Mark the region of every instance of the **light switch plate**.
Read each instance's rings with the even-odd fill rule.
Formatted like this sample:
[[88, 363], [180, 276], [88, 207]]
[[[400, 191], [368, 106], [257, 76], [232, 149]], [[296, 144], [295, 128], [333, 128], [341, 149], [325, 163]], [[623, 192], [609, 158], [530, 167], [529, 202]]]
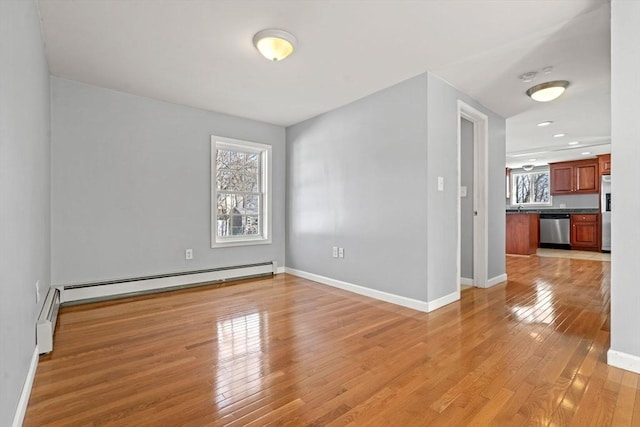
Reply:
[[437, 187], [438, 191], [444, 191], [444, 177], [439, 176], [437, 179]]
[[467, 186], [461, 186], [460, 189], [459, 196], [462, 197], [467, 197]]

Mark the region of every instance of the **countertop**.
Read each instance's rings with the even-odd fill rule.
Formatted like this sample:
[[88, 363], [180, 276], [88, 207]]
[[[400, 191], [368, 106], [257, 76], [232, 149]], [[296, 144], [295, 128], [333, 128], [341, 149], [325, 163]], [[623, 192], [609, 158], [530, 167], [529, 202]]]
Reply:
[[506, 209], [506, 214], [515, 214], [519, 213], [524, 214], [542, 214], [546, 213], [551, 214], [597, 214], [601, 211], [597, 208], [539, 208], [535, 209], [531, 208], [524, 208], [520, 210], [516, 208], [510, 208]]

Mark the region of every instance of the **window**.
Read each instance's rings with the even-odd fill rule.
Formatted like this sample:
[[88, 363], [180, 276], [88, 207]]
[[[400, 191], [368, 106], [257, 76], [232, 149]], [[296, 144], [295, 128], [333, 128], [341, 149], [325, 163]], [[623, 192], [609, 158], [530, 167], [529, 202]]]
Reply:
[[535, 204], [540, 205], [544, 204], [548, 205], [551, 204], [549, 170], [536, 170], [529, 172], [512, 172], [511, 177], [512, 184], [511, 201], [511, 205], [520, 205]]
[[212, 247], [271, 243], [271, 181], [270, 177], [271, 165], [271, 147], [267, 145], [215, 136], [211, 136], [212, 170]]

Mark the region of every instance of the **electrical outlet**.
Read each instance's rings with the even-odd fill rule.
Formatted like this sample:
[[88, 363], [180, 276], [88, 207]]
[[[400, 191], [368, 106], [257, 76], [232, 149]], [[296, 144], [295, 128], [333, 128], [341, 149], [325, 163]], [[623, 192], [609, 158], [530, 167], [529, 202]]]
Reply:
[[339, 258], [344, 258], [344, 248], [340, 247], [338, 250], [339, 256]]
[[193, 258], [193, 249], [186, 249], [185, 252], [185, 259], [188, 260], [192, 260]]
[[39, 284], [39, 280], [37, 280], [35, 284], [36, 288], [36, 303], [39, 303], [41, 298], [40, 295]]
[[338, 256], [338, 247], [335, 247], [335, 245], [332, 249], [332, 256], [335, 258], [339, 257]]

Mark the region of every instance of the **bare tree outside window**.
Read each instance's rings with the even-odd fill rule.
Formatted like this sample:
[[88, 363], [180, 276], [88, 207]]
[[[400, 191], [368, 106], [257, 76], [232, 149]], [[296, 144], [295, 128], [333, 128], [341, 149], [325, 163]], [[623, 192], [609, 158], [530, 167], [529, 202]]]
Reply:
[[527, 173], [516, 173], [512, 175], [513, 188], [512, 197], [512, 204], [516, 205], [537, 204], [551, 204], [550, 193], [549, 171], [537, 171]]
[[216, 156], [217, 216], [217, 237], [224, 237], [254, 235], [260, 235], [261, 217], [261, 185], [260, 154], [227, 149], [216, 149]]

